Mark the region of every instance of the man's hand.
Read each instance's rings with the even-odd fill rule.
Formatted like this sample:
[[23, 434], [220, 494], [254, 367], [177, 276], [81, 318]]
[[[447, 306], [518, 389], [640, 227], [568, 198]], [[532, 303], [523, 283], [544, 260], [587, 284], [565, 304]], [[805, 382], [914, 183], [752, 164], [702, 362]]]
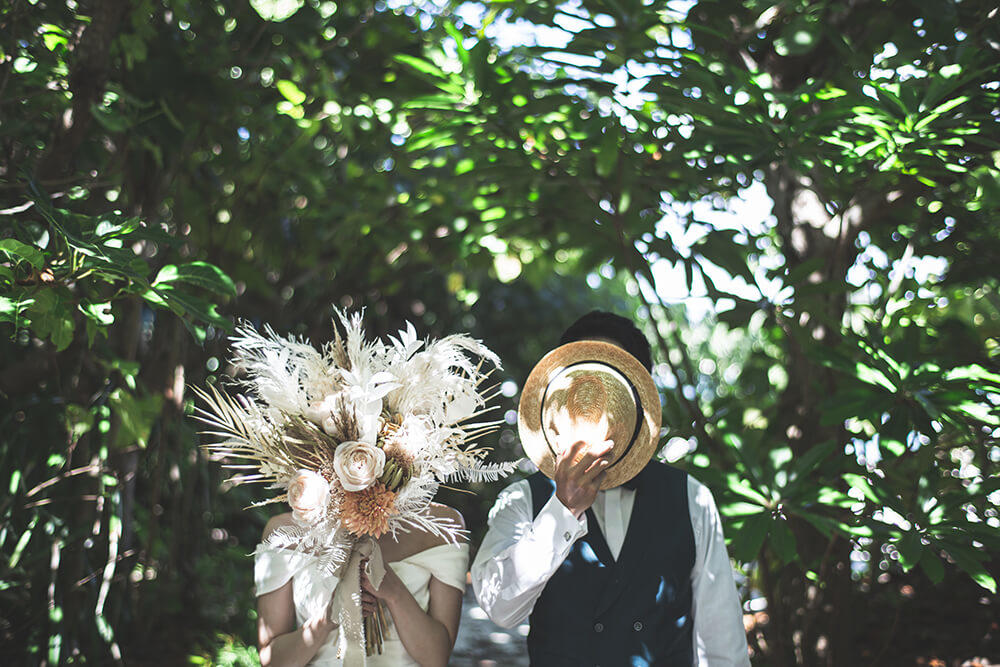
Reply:
[[583, 440], [579, 440], [560, 453], [556, 460], [555, 469], [553, 478], [556, 484], [556, 498], [579, 519], [593, 503], [604, 476], [604, 471], [610, 464], [608, 457], [614, 441], [608, 440], [591, 444]]

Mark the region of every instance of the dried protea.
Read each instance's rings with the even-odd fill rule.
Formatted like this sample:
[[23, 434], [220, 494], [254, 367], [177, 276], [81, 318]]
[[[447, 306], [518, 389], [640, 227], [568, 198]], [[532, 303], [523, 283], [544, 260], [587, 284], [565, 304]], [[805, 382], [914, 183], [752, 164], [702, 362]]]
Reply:
[[395, 513], [395, 502], [396, 494], [386, 488], [385, 484], [377, 482], [362, 491], [344, 493], [340, 507], [342, 524], [347, 530], [356, 535], [370, 535], [376, 539], [388, 531], [390, 517]]

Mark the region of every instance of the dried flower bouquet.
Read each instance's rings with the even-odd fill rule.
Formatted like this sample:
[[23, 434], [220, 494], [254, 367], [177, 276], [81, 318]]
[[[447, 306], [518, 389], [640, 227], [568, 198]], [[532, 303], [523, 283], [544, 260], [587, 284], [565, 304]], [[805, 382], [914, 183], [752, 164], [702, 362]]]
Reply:
[[[319, 350], [296, 337], [280, 337], [267, 326], [261, 334], [247, 323], [238, 327], [232, 341], [236, 364], [245, 370], [247, 395], [232, 396], [211, 385], [207, 391], [195, 389], [205, 405], [196, 408], [195, 417], [209, 426], [205, 433], [220, 439], [206, 447], [238, 472], [230, 479], [236, 484], [263, 482], [283, 492], [258, 504], [285, 501], [292, 507], [293, 524], [275, 531], [266, 539], [269, 546], [311, 553], [330, 576], [345, 576], [348, 563], [357, 561], [360, 541], [417, 528], [456, 542], [461, 528], [426, 511], [440, 484], [452, 481], [493, 481], [515, 470], [516, 462], [485, 463], [490, 448], [477, 446], [474, 441], [495, 429], [499, 421], [481, 421], [495, 389], [484, 386], [493, 368], [500, 368], [499, 358], [480, 342], [462, 333], [434, 341], [418, 339], [412, 323], [387, 342], [366, 339], [360, 314], [338, 312], [334, 340]], [[381, 617], [365, 625], [367, 652], [379, 651], [386, 624]], [[340, 639], [342, 648], [357, 638]], [[330, 609], [332, 617], [345, 610]], [[361, 598], [350, 596], [353, 605]]]

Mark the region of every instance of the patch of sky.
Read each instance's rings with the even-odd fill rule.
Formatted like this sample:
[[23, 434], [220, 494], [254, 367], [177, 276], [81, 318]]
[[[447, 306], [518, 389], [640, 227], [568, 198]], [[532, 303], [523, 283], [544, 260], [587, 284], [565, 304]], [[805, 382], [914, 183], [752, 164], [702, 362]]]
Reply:
[[[690, 258], [698, 241], [713, 229], [737, 231], [743, 239], [764, 234], [773, 226], [772, 203], [761, 183], [755, 182], [739, 192], [738, 196], [724, 202], [705, 200], [692, 203], [676, 202], [665, 194], [661, 195], [663, 216], [656, 225], [655, 234], [658, 238], [668, 239], [681, 257]], [[694, 273], [691, 286], [687, 284], [683, 262], [673, 262], [660, 258], [653, 258], [651, 268], [656, 288], [641, 280], [640, 287], [649, 298], [658, 297], [667, 303], [684, 303], [691, 321], [699, 321], [711, 312], [716, 312], [733, 306], [734, 302], [728, 299], [715, 302], [708, 297], [706, 286], [699, 272]], [[701, 263], [705, 272], [720, 289], [745, 299], [778, 302], [790, 296], [790, 290], [786, 290], [780, 280], [766, 277], [768, 270], [777, 267], [780, 259], [776, 254], [762, 253], [754, 270], [754, 284], [750, 285], [743, 278], [730, 276], [726, 271], [707, 262]]]

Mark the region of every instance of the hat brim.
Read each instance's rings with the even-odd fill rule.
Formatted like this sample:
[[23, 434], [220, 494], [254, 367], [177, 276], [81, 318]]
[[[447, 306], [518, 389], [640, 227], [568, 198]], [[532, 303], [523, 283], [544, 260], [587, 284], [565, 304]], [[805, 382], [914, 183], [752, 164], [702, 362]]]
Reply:
[[611, 343], [593, 340], [582, 340], [563, 345], [547, 353], [531, 371], [522, 391], [518, 411], [518, 427], [521, 444], [525, 453], [548, 478], [554, 477], [556, 455], [543, 432], [542, 402], [547, 388], [552, 380], [568, 366], [591, 361], [604, 363], [619, 371], [631, 384], [637, 395], [642, 409], [638, 433], [607, 469], [600, 488], [605, 489], [616, 487], [630, 480], [647, 465], [657, 448], [661, 423], [661, 407], [658, 393], [651, 376], [642, 363], [622, 348]]

